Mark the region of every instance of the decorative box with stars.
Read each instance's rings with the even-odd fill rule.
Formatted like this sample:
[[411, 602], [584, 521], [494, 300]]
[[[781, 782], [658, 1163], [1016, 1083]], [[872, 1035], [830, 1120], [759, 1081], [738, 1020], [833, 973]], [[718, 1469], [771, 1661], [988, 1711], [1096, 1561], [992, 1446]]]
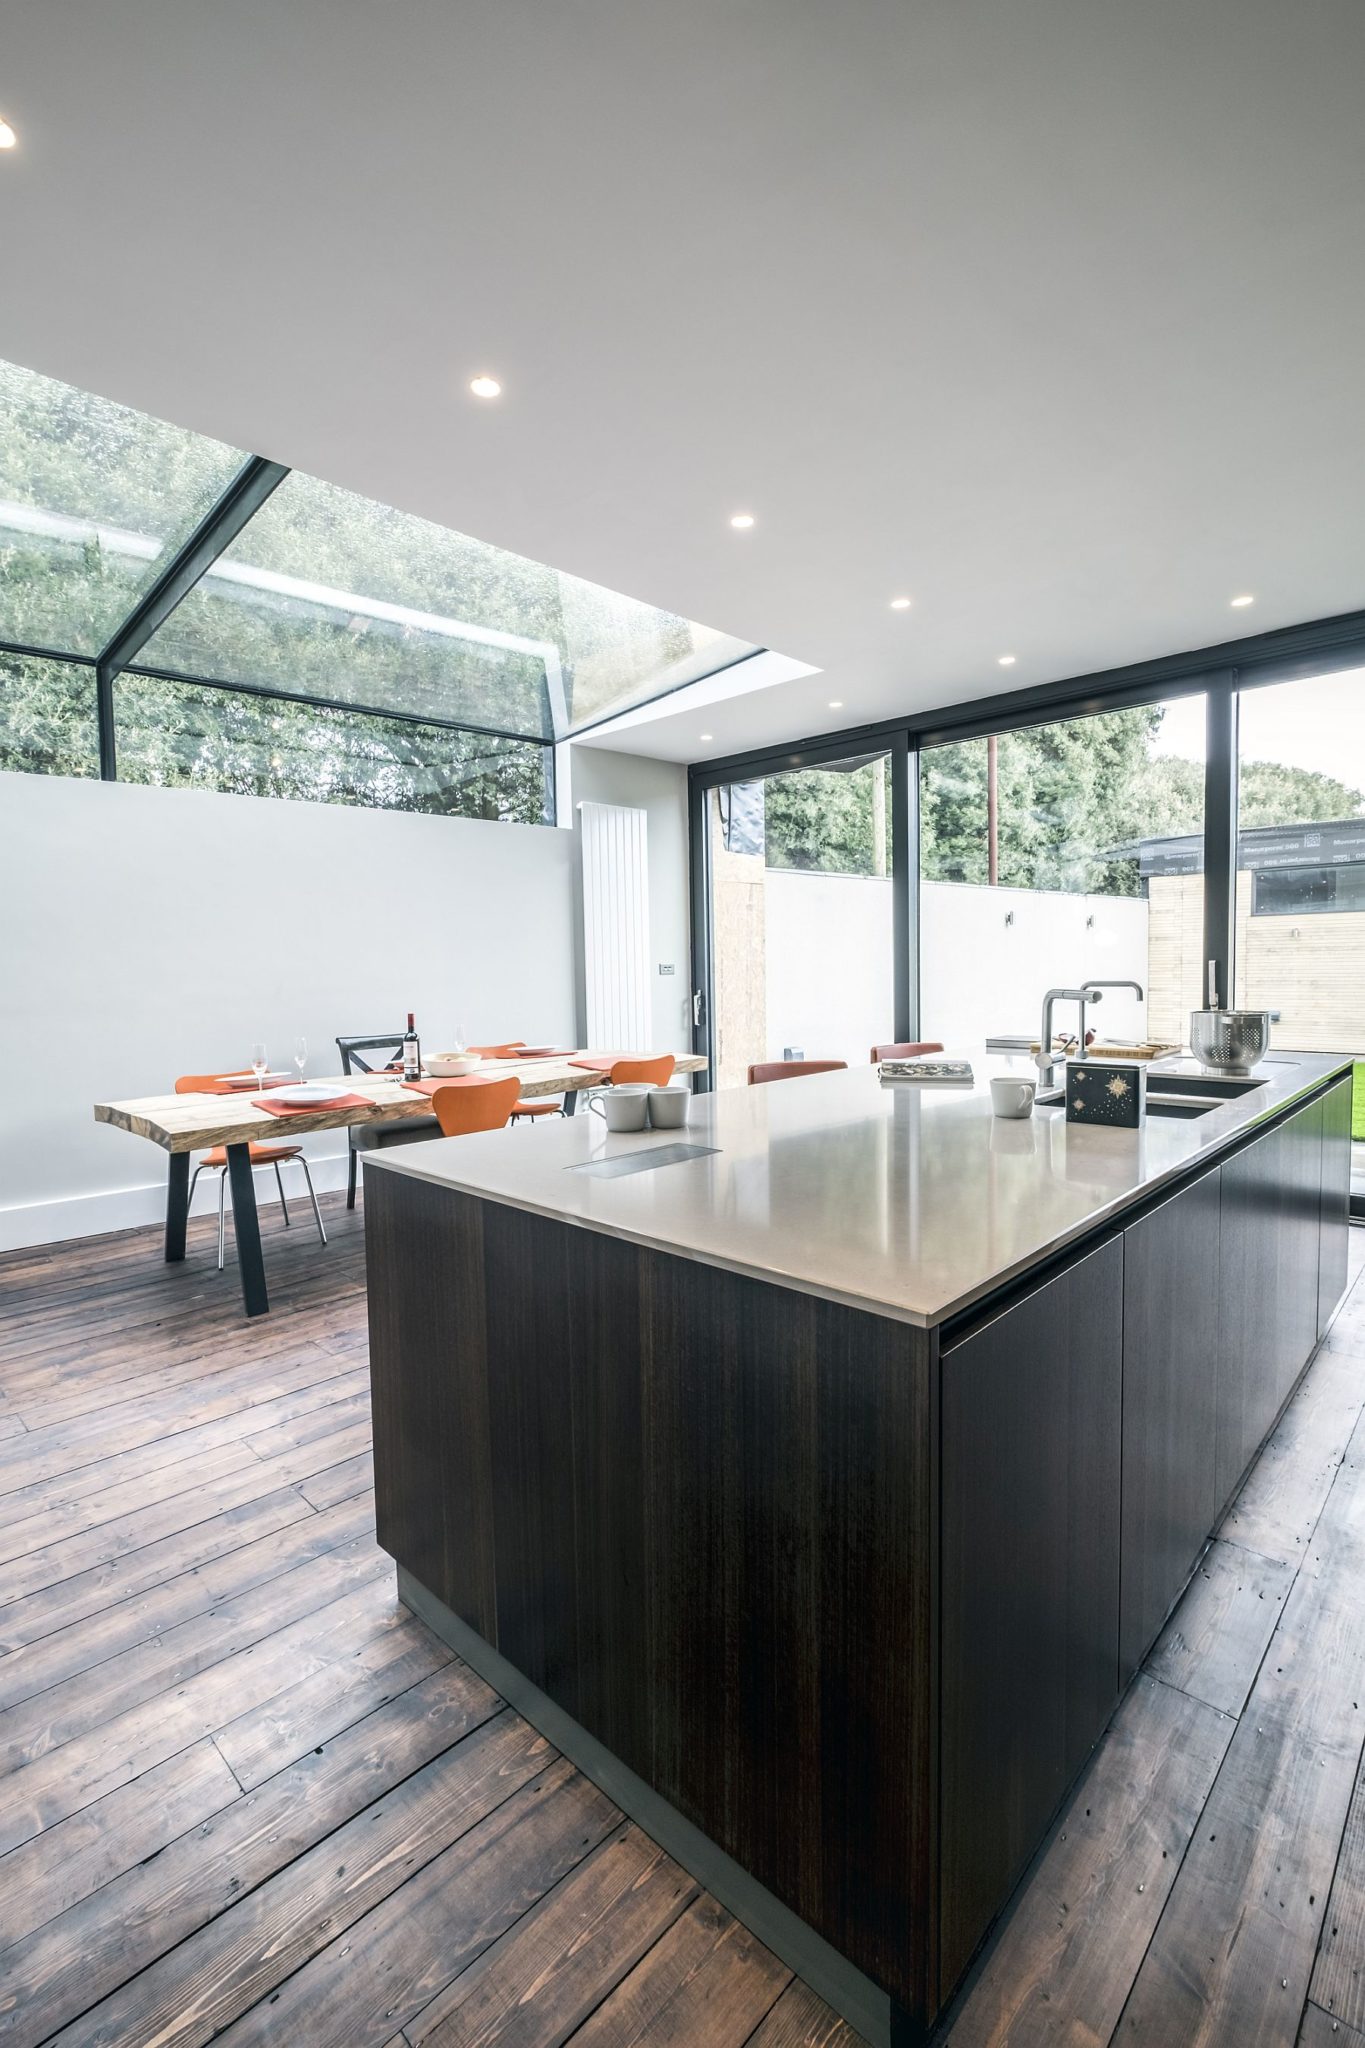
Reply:
[[1144, 1063], [1093, 1059], [1069, 1060], [1066, 1070], [1066, 1120], [1073, 1123], [1119, 1128], [1139, 1128], [1145, 1121], [1146, 1068]]

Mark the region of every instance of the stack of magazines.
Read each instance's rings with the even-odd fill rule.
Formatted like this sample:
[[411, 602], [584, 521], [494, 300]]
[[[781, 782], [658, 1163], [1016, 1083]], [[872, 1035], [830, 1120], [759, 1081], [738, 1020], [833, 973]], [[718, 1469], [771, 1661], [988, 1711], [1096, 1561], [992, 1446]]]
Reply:
[[886, 1082], [907, 1082], [971, 1087], [974, 1081], [973, 1069], [969, 1061], [939, 1057], [918, 1057], [914, 1058], [884, 1059], [880, 1063], [880, 1078]]

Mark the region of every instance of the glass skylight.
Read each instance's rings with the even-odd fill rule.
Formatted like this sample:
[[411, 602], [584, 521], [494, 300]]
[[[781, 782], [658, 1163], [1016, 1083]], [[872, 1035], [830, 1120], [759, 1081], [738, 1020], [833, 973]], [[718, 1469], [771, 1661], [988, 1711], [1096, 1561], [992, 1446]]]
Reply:
[[739, 641], [410, 514], [400, 512], [295, 471], [282, 483], [137, 657], [141, 665], [313, 696], [327, 701], [551, 739], [604, 715], [714, 671], [755, 649]]
[[[749, 643], [297, 472], [289, 472], [149, 639], [127, 658], [131, 667], [337, 707], [549, 742], [701, 678], [759, 651]], [[213, 510], [249, 457], [239, 451], [15, 366], [0, 363], [0, 642], [24, 651], [93, 658], [105, 649], [182, 545]]]
[[171, 556], [218, 499], [246, 459], [242, 452], [16, 366], [0, 362], [0, 640], [65, 653], [95, 655], [102, 649]]

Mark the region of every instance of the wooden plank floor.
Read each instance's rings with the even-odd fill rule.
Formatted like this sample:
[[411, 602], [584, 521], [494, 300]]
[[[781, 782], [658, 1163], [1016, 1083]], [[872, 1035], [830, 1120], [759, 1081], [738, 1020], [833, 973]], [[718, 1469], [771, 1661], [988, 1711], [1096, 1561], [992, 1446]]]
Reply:
[[[854, 2033], [395, 1601], [392, 1567], [373, 1541], [361, 1223], [329, 1199], [330, 1246], [264, 1212], [273, 1314], [246, 1324], [233, 1271], [215, 1273], [212, 1223], [195, 1223], [185, 1266], [164, 1267], [155, 1231], [0, 1257], [0, 2037], [13, 2044], [374, 2043], [377, 2048], [626, 2048], [634, 2042], [712, 2048], [858, 2048]], [[1121, 2042], [1365, 2046], [1365, 1287], [1344, 1312], [1038, 1860], [945, 2032], [952, 2045]]]

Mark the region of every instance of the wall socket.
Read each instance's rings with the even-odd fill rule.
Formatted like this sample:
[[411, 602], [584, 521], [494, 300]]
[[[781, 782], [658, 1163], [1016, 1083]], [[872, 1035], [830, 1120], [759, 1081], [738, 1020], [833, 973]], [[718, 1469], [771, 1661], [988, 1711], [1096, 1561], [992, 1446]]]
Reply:
[[670, 977], [674, 975], [675, 971], [675, 964], [671, 962], [667, 963], [659, 963], [658, 968], [658, 975], [665, 977]]

